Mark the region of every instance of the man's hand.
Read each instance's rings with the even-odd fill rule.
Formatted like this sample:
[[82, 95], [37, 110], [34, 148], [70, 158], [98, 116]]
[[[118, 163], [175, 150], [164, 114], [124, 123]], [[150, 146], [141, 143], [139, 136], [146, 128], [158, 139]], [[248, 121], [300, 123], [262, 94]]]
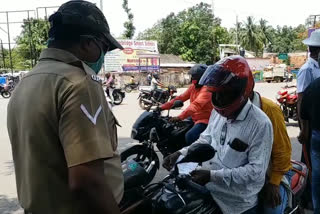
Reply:
[[163, 161], [163, 167], [169, 171], [172, 169], [177, 160], [181, 154], [179, 151], [176, 152], [166, 157]]
[[208, 170], [195, 170], [190, 173], [193, 181], [203, 186], [203, 185], [207, 184], [210, 180], [210, 171]]
[[182, 120], [178, 117], [173, 117], [169, 119], [170, 120], [168, 121], [173, 123], [181, 121]]
[[265, 202], [268, 207], [274, 208], [280, 205], [282, 200], [281, 198], [280, 191], [280, 187], [276, 185], [269, 183], [264, 187], [264, 196]]
[[[82, 201], [86, 202], [88, 207], [91, 209], [92, 213], [99, 214], [106, 214], [110, 213], [115, 214], [121, 214], [117, 203], [115, 200], [111, 190], [105, 181], [103, 160], [97, 160], [87, 163], [86, 163], [69, 168], [69, 187], [71, 191], [77, 197]], [[111, 171], [107, 173], [112, 173]]]
[[309, 135], [307, 131], [305, 131], [301, 130], [298, 137], [297, 137], [299, 142], [302, 144], [308, 143], [309, 139], [309, 136], [307, 135]]

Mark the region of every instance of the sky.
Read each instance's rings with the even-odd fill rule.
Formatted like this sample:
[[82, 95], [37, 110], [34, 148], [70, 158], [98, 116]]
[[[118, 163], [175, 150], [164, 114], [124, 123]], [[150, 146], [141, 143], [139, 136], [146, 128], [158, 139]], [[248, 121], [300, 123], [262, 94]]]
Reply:
[[[211, 4], [213, 1], [215, 16], [219, 17], [222, 21], [222, 26], [229, 28], [234, 26], [238, 14], [238, 21], [244, 21], [248, 15], [254, 16], [257, 22], [261, 18], [266, 19], [271, 26], [283, 25], [296, 26], [300, 24], [304, 24], [306, 19], [309, 15], [320, 14], [320, 0], [314, 0], [295, 1], [287, 0], [268, 0], [264, 1], [258, 0], [204, 0], [202, 1]], [[134, 16], [134, 24], [136, 28], [136, 35], [140, 32], [151, 27], [160, 19], [165, 17], [172, 12], [178, 12], [201, 2], [201, 0], [128, 0]], [[109, 23], [112, 34], [117, 37], [121, 35], [124, 30], [123, 23], [128, 19], [122, 7], [122, 0], [103, 0], [103, 11]], [[25, 10], [34, 10], [38, 7], [59, 6], [67, 0], [0, 0], [1, 4], [0, 11]], [[10, 31], [12, 35], [10, 40], [12, 41], [21, 32], [20, 24], [11, 24]], [[27, 13], [10, 13], [9, 19], [13, 21], [21, 21], [23, 17], [26, 17]], [[0, 38], [4, 42], [8, 42], [7, 34], [3, 31], [7, 31], [7, 25], [0, 24]], [[5, 14], [0, 12], [0, 23], [7, 21]], [[89, 0], [99, 5], [101, 0]], [[40, 16], [44, 16], [44, 9], [40, 9]], [[47, 13], [52, 13], [55, 9], [49, 9]]]

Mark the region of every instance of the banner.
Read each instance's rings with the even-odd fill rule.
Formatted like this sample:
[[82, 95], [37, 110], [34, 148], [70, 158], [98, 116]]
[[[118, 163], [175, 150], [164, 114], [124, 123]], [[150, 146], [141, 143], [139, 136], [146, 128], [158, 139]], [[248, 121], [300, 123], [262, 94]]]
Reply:
[[123, 72], [146, 71], [154, 71], [160, 69], [160, 57], [158, 51], [157, 41], [133, 40], [118, 40], [118, 42], [125, 48], [122, 50], [117, 49], [107, 53], [105, 57], [105, 71], [110, 72]]

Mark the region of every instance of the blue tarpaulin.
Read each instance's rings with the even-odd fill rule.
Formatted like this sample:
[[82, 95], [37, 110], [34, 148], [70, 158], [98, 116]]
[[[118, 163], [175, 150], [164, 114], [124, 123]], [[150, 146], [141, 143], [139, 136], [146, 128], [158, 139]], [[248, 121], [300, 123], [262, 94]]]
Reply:
[[0, 77], [0, 83], [1, 85], [6, 84], [6, 77]]

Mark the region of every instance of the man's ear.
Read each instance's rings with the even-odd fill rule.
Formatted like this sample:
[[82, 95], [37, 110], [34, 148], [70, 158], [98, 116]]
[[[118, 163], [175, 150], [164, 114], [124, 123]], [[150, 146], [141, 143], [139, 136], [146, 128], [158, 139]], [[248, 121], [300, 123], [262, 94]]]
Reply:
[[83, 53], [87, 53], [89, 52], [91, 48], [90, 47], [92, 41], [91, 41], [88, 39], [81, 39], [80, 43], [80, 47], [81, 51], [85, 52]]

